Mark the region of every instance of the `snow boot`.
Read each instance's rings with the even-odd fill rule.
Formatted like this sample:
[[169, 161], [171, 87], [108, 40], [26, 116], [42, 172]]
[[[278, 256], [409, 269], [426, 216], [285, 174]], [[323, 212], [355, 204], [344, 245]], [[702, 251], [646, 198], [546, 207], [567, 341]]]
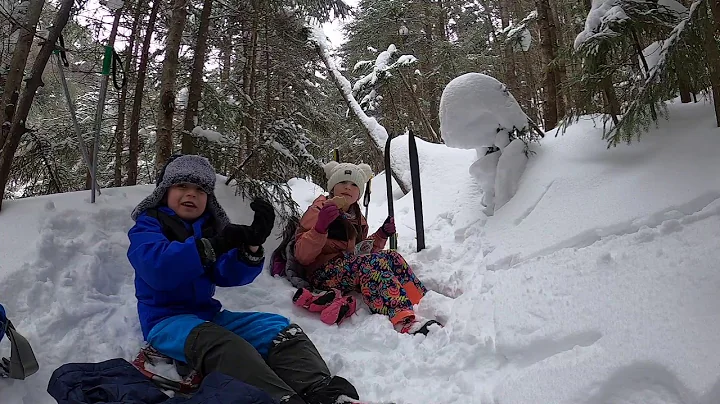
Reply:
[[332, 289], [328, 291], [322, 291], [315, 294], [306, 288], [299, 288], [293, 297], [293, 302], [296, 306], [304, 308], [312, 312], [321, 312], [331, 304], [336, 298], [340, 296], [340, 292], [336, 289]]
[[345, 319], [350, 317], [355, 313], [357, 306], [356, 300], [351, 296], [343, 296], [339, 290], [333, 289], [314, 294], [309, 290], [305, 288], [299, 288], [293, 297], [293, 301], [296, 306], [304, 308], [312, 312], [321, 312], [321, 321], [328, 325], [339, 324]]
[[355, 400], [359, 397], [354, 387], [350, 382], [343, 378], [338, 376], [333, 376], [318, 386], [314, 386], [313, 389], [305, 394], [303, 398], [307, 404], [331, 404], [356, 402], [354, 401], [348, 401], [345, 397]]
[[347, 318], [351, 316], [355, 313], [357, 306], [355, 298], [351, 296], [339, 296], [321, 312], [321, 320], [326, 324], [331, 325], [335, 324], [339, 325]]
[[277, 375], [288, 383], [299, 396], [290, 397], [289, 404], [302, 401], [307, 404], [334, 404], [340, 396], [348, 396], [356, 399], [359, 397], [353, 385], [344, 378], [337, 376], [332, 376], [324, 360], [313, 343], [304, 332], [301, 327], [295, 324], [290, 324], [287, 329], [283, 331], [273, 340], [268, 357], [267, 362], [270, 367]]

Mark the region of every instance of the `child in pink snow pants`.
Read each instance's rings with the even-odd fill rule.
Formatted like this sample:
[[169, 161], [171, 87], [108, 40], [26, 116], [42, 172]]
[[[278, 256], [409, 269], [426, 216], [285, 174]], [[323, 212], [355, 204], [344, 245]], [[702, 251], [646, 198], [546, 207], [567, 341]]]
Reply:
[[[356, 164], [331, 162], [324, 167], [328, 178], [329, 197], [319, 196], [301, 217], [296, 236], [295, 258], [305, 269], [305, 278], [314, 288], [324, 290], [337, 289], [345, 293], [353, 291], [361, 293], [371, 312], [388, 316], [397, 331], [410, 334], [427, 334], [429, 325], [440, 324], [434, 320], [427, 321], [415, 315], [413, 308], [428, 291], [401, 255], [393, 251], [383, 251], [388, 238], [396, 232], [393, 217], [388, 217], [378, 231], [368, 237], [368, 226], [357, 202], [364, 191], [365, 185], [372, 176], [372, 169], [366, 164]], [[366, 241], [373, 243], [368, 254], [355, 254], [356, 244]]]

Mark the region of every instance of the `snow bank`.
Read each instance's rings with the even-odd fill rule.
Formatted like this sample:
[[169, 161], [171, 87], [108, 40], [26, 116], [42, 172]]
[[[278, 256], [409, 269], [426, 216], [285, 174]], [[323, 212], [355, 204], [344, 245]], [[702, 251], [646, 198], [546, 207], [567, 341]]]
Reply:
[[517, 194], [487, 222], [486, 233], [491, 235], [487, 248], [492, 250], [485, 259], [502, 267], [564, 248], [579, 248], [611, 234], [636, 231], [646, 226], [654, 227], [664, 220], [698, 211], [720, 193], [720, 181], [717, 154], [720, 149], [720, 137], [709, 105], [670, 104], [670, 121], [659, 121], [660, 128], [647, 134], [636, 144], [609, 149], [601, 138], [602, 128], [589, 119], [582, 120], [557, 138], [552, 131], [541, 141], [541, 146], [532, 148], [538, 153], [531, 158]]

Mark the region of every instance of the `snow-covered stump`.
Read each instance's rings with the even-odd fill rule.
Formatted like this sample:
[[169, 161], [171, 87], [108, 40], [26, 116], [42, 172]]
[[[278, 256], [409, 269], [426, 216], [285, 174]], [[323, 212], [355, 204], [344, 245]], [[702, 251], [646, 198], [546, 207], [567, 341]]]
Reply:
[[486, 214], [490, 215], [510, 200], [517, 190], [519, 181], [527, 165], [527, 158], [524, 152], [525, 144], [519, 139], [510, 140], [512, 132], [529, 130], [528, 118], [505, 85], [493, 77], [479, 73], [467, 73], [452, 80], [445, 88], [441, 98], [439, 115], [441, 127], [441, 136], [448, 147], [463, 149], [476, 149], [479, 158], [469, 169], [470, 174], [477, 180], [484, 193], [482, 204], [486, 207]]

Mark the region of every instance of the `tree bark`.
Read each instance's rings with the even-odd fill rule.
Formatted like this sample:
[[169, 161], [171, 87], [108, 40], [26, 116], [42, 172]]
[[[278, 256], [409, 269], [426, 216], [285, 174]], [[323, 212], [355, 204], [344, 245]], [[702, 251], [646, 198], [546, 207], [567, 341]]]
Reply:
[[[247, 108], [247, 112], [243, 117], [243, 129], [245, 148], [240, 147], [238, 162], [247, 162], [251, 152], [255, 149], [256, 111], [255, 103], [256, 73], [256, 66], [258, 42], [259, 9], [257, 1], [253, 1], [253, 5], [252, 22], [249, 43], [245, 42], [244, 48], [245, 58], [245, 64], [243, 74], [243, 91], [245, 95], [245, 104]], [[252, 174], [253, 165], [246, 169]]]
[[207, 38], [209, 29], [213, 0], [205, 0], [201, 14], [197, 40], [194, 56], [193, 65], [189, 87], [188, 98], [183, 127], [182, 144], [182, 154], [190, 154], [194, 153], [193, 139], [191, 133], [197, 123], [198, 113], [198, 106], [202, 95], [203, 81], [203, 75], [207, 45]]
[[[125, 136], [125, 123], [127, 104], [128, 86], [127, 84], [121, 88], [120, 98], [118, 108], [118, 118], [115, 132], [114, 169], [114, 175], [113, 186], [118, 187], [122, 186], [122, 164]], [[138, 29], [139, 21], [142, 15], [143, 1], [136, 0], [133, 23], [124, 63], [124, 70], [126, 77], [130, 74], [131, 66], [134, 65], [133, 60], [135, 45], [138, 39]]]
[[160, 96], [160, 105], [157, 124], [156, 141], [156, 172], [160, 171], [172, 153], [173, 147], [173, 120], [175, 109], [175, 84], [179, 61], [179, 50], [187, 14], [187, 0], [173, 0], [172, 7], [172, 15], [165, 48], [165, 58], [163, 62]]
[[551, 26], [550, 27], [551, 43], [554, 48], [554, 52], [555, 58], [553, 64], [553, 70], [555, 75], [556, 97], [556, 101], [558, 117], [558, 121], [564, 117], [566, 112], [566, 105], [565, 92], [562, 85], [566, 82], [566, 70], [564, 58], [558, 57], [560, 52], [561, 36], [558, 32], [558, 28], [557, 19], [552, 7], [548, 7], [549, 12], [548, 15]]
[[682, 69], [676, 69], [676, 74], [677, 74], [679, 90], [681, 99], [681, 103], [688, 103], [692, 102], [692, 96], [690, 86], [690, 79], [688, 74], [686, 70]]
[[426, 95], [429, 107], [429, 117], [431, 126], [436, 134], [440, 132], [439, 117], [439, 99], [437, 78], [432, 69], [438, 65], [435, 60], [433, 43], [434, 37], [434, 31], [432, 21], [432, 14], [431, 10], [433, 5], [430, 0], [425, 0], [424, 4], [424, 26], [426, 45], [425, 43], [426, 62], [424, 73], [426, 88]]
[[556, 36], [554, 22], [551, 17], [550, 5], [548, 0], [536, 0], [535, 3], [538, 14], [538, 20], [541, 36], [541, 45], [545, 62], [545, 97], [543, 111], [545, 131], [557, 127], [558, 117], [557, 101], [558, 97], [556, 77], [557, 79], [556, 68], [554, 64], [557, 54], [557, 43], [553, 41]]
[[[704, 26], [704, 45], [706, 52], [706, 64], [709, 71], [714, 104], [717, 126], [720, 127], [720, 52], [714, 37], [715, 30], [710, 18], [710, 6], [706, 7], [702, 4], [703, 9], [699, 18]], [[708, 3], [712, 3], [714, 0], [708, 0]]]
[[5, 145], [0, 156], [0, 211], [2, 207], [2, 201], [9, 178], [13, 158], [23, 134], [27, 132], [26, 121], [28, 116], [38, 88], [43, 86], [42, 75], [61, 32], [67, 24], [74, 0], [63, 0], [53, 22], [52, 29], [49, 33], [47, 40], [41, 48], [34, 62], [31, 74], [18, 104]]
[[[510, 90], [511, 94], [521, 95], [521, 87], [518, 79], [517, 68], [517, 64], [514, 52], [510, 47], [503, 45], [499, 45], [502, 49], [501, 54], [503, 58], [502, 64], [504, 72], [504, 81]], [[503, 30], [510, 25], [510, 18], [508, 9], [505, 3], [509, 0], [499, 0], [498, 3], [501, 21], [501, 27]], [[528, 105], [528, 101], [519, 96], [518, 95], [517, 101], [526, 108], [524, 110], [529, 110]], [[484, 8], [491, 9], [487, 7], [488, 1], [482, 3]]]
[[720, 36], [720, 0], [707, 0], [714, 19], [715, 25], [714, 23], [715, 31], [716, 35]]
[[9, 72], [5, 81], [2, 97], [0, 99], [0, 150], [1, 152], [8, 137], [11, 124], [5, 124], [5, 122], [11, 123], [16, 109], [25, 69], [36, 31], [36, 29], [44, 4], [45, 0], [31, 0], [29, 4], [26, 24], [22, 29], [15, 47], [13, 53], [9, 68]]
[[138, 69], [137, 81], [133, 99], [133, 109], [131, 115], [131, 124], [129, 134], [129, 156], [126, 185], [136, 185], [138, 174], [139, 146], [139, 123], [146, 75], [149, 56], [149, 49], [161, 0], [155, 0], [150, 13], [148, 25], [145, 36]]

